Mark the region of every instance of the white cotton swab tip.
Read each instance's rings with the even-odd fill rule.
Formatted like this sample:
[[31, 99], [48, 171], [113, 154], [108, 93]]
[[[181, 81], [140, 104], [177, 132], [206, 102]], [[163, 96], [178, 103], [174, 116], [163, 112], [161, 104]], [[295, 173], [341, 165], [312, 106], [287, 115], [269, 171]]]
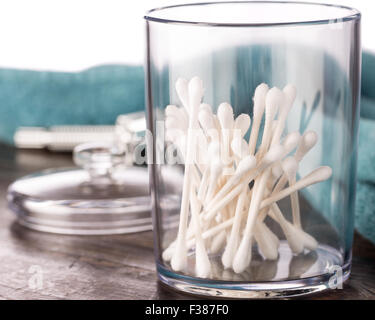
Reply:
[[316, 132], [314, 131], [307, 131], [303, 136], [303, 140], [306, 147], [307, 148], [311, 149], [316, 143], [318, 139], [318, 136]]
[[297, 161], [301, 161], [302, 159], [315, 145], [317, 143], [318, 137], [317, 133], [314, 131], [308, 131], [304, 133], [304, 134], [296, 152], [295, 157]]
[[234, 130], [240, 130], [241, 136], [243, 138], [247, 132], [250, 126], [251, 122], [250, 116], [246, 114], [241, 114], [235, 119], [234, 126]]
[[295, 177], [296, 173], [298, 169], [298, 163], [294, 157], [289, 157], [282, 161], [282, 168], [288, 177]]
[[181, 128], [181, 122], [180, 124], [176, 117], [172, 116], [170, 116], [166, 118], [165, 123], [165, 127], [168, 129], [177, 129]]
[[250, 170], [254, 168], [256, 165], [256, 158], [252, 155], [248, 155], [248, 156], [242, 159], [239, 163], [237, 169], [236, 167], [235, 175], [239, 177], [240, 178], [246, 173]]
[[263, 165], [268, 165], [277, 161], [281, 160], [285, 152], [285, 148], [283, 146], [279, 145], [274, 145], [276, 146], [271, 147], [271, 149], [267, 152], [262, 160], [262, 162], [265, 164]]
[[212, 116], [207, 110], [204, 109], [200, 111], [198, 115], [199, 122], [203, 128], [206, 132], [210, 130], [214, 130], [215, 128], [214, 120]]
[[218, 118], [222, 129], [232, 129], [234, 125], [234, 121], [233, 110], [230, 104], [226, 103], [221, 103], [218, 108], [217, 113]]
[[210, 113], [211, 115], [213, 114], [212, 109], [210, 105], [206, 103], [201, 103], [200, 107], [200, 111], [206, 111]]
[[189, 105], [188, 82], [189, 81], [183, 78], [178, 78], [175, 85], [176, 91], [182, 103], [189, 113], [189, 110], [187, 109]]
[[[198, 77], [193, 77], [189, 82], [188, 86], [189, 100], [189, 106], [191, 107], [195, 107], [197, 106], [199, 108], [203, 94], [204, 94], [203, 84], [202, 80]], [[193, 112], [198, 113], [198, 110], [190, 110]]]
[[168, 105], [165, 109], [165, 115], [168, 116], [176, 116], [180, 112], [179, 108], [175, 105]]
[[282, 176], [283, 172], [283, 170], [280, 164], [275, 164], [272, 168], [272, 173], [273, 177], [277, 180], [278, 179]]
[[289, 84], [284, 87], [283, 92], [285, 95], [286, 101], [287, 99], [287, 103], [289, 106], [290, 109], [296, 97], [296, 87], [294, 85], [290, 84]]
[[284, 140], [283, 145], [285, 149], [285, 154], [288, 154], [296, 148], [300, 141], [301, 137], [300, 133], [297, 131], [296, 131], [287, 135], [287, 136]]
[[283, 92], [278, 88], [276, 87], [272, 87], [267, 93], [265, 101], [266, 107], [266, 113], [269, 112], [276, 112], [282, 103], [284, 99], [284, 97]]
[[322, 182], [328, 179], [332, 176], [332, 170], [330, 167], [326, 166], [323, 166], [318, 168], [303, 178], [303, 179], [311, 184], [315, 183]]
[[249, 148], [247, 143], [245, 139], [237, 137], [239, 138], [234, 138], [231, 143], [231, 148], [233, 152], [237, 157], [241, 159], [246, 156], [249, 155]]
[[220, 158], [220, 143], [216, 141], [214, 141], [210, 143], [208, 147], [208, 152], [210, 159], [214, 160], [215, 159]]
[[263, 113], [263, 111], [265, 104], [265, 100], [267, 93], [269, 89], [268, 85], [264, 83], [258, 85], [255, 90], [253, 99], [254, 103], [254, 111], [253, 109], [254, 116]]

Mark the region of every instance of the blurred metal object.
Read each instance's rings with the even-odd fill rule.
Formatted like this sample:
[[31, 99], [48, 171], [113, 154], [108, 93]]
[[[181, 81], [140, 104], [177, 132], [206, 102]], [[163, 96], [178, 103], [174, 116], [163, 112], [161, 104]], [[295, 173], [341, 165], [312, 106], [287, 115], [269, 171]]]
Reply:
[[53, 126], [48, 128], [40, 127], [19, 127], [14, 136], [14, 142], [16, 147], [26, 149], [48, 149], [52, 151], [72, 151], [78, 145], [91, 142], [119, 143], [123, 144], [132, 143], [137, 138], [138, 134], [146, 130], [145, 112], [137, 112], [118, 116], [115, 125], [75, 125]]
[[98, 141], [105, 141], [111, 143], [115, 141], [115, 126], [53, 126], [48, 128], [38, 127], [20, 127], [16, 132], [14, 136], [14, 142], [17, 148], [32, 149], [41, 149], [46, 148], [55, 151], [72, 151], [75, 146], [84, 143]]

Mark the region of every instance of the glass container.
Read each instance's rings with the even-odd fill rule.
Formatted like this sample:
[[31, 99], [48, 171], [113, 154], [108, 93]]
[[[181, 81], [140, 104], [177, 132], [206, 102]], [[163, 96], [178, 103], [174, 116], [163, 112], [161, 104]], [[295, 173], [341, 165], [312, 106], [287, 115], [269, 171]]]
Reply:
[[[178, 290], [204, 296], [256, 298], [296, 296], [339, 287], [350, 275], [355, 193], [357, 138], [359, 111], [360, 67], [360, 13], [352, 8], [323, 4], [265, 1], [190, 4], [154, 9], [145, 16], [147, 35], [147, 79], [148, 149], [157, 271], [161, 283]], [[167, 188], [167, 173], [171, 170], [181, 173], [174, 189]], [[171, 214], [179, 218], [179, 226], [170, 226]]]

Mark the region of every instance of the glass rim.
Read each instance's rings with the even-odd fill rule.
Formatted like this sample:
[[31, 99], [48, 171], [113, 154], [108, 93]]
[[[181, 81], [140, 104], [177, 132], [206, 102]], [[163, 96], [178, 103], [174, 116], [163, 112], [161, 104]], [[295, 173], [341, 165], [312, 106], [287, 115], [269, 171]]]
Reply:
[[[331, 24], [351, 21], [356, 20], [360, 20], [361, 16], [361, 12], [357, 9], [348, 6], [324, 3], [317, 3], [305, 1], [266, 1], [217, 1], [209, 2], [189, 3], [165, 6], [151, 9], [147, 11], [144, 17], [146, 21], [178, 25], [222, 27], [269, 27], [282, 26], [305, 25], [312, 25]], [[323, 7], [328, 7], [348, 10], [348, 15], [339, 18], [304, 20], [299, 21], [273, 22], [245, 22], [237, 23], [239, 22], [228, 23], [204, 22], [200, 21], [173, 19], [168, 19], [151, 15], [160, 11], [184, 7], [204, 6], [226, 4], [263, 4], [278, 4], [303, 5], [311, 5]]]

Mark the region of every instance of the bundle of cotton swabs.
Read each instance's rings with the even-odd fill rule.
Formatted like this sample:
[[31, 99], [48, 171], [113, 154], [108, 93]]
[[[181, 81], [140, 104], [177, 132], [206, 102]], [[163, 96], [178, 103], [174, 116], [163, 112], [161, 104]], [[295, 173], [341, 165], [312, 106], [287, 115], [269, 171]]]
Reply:
[[[266, 84], [261, 84], [256, 88], [253, 99], [253, 115], [252, 124], [248, 114], [241, 114], [235, 118], [230, 103], [219, 104], [216, 115], [208, 104], [202, 103], [204, 90], [202, 80], [195, 76], [189, 81], [179, 78], [176, 83], [176, 91], [183, 106], [170, 105], [166, 107], [166, 136], [179, 150], [184, 159], [185, 167], [178, 233], [176, 239], [162, 252], [163, 261], [170, 262], [173, 270], [183, 272], [187, 270], [187, 255], [195, 254], [195, 275], [204, 278], [212, 276], [210, 257], [221, 254], [221, 260], [225, 269], [231, 269], [236, 273], [241, 273], [250, 265], [253, 241], [257, 243], [257, 247], [264, 259], [277, 260], [280, 240], [264, 222], [267, 215], [279, 224], [293, 254], [299, 254], [307, 250], [315, 250], [318, 245], [317, 241], [302, 229], [301, 223], [298, 190], [330, 178], [332, 171], [330, 167], [322, 166], [297, 181], [296, 174], [300, 163], [317, 142], [317, 134], [313, 131], [307, 131], [302, 135], [298, 132], [292, 132], [283, 137], [287, 118], [296, 97], [296, 88], [292, 85], [288, 85], [282, 90], [275, 87], [270, 89]], [[290, 196], [292, 212], [292, 222], [286, 219], [276, 202]], [[260, 138], [260, 129], [264, 116], [263, 135]], [[244, 138], [250, 129], [249, 139]], [[257, 148], [258, 135], [261, 142]], [[197, 161], [203, 157], [208, 161]], [[199, 143], [193, 138], [199, 136]], [[207, 151], [203, 146], [208, 145]]]

